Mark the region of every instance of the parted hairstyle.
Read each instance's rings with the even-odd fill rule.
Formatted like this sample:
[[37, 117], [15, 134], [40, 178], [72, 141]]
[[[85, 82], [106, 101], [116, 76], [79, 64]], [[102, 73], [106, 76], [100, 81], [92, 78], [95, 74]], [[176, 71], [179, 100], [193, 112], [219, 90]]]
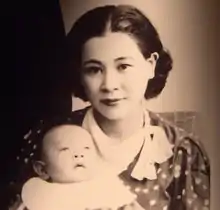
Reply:
[[117, 6], [111, 5], [98, 7], [87, 12], [77, 20], [68, 34], [66, 41], [66, 54], [68, 70], [73, 94], [78, 97], [86, 101], [88, 100], [81, 82], [81, 74], [80, 74], [82, 50], [85, 42], [92, 38], [104, 36], [106, 32], [118, 32], [126, 34], [136, 41], [139, 48], [145, 59], [149, 58], [152, 53], [157, 52], [159, 56], [156, 64], [154, 77], [148, 81], [145, 93], [145, 98], [148, 99], [154, 98], [160, 94], [165, 86], [169, 72], [172, 68], [172, 59], [168, 51], [164, 49], [157, 31], [148, 18], [139, 10], [133, 6], [127, 5], [121, 5]]

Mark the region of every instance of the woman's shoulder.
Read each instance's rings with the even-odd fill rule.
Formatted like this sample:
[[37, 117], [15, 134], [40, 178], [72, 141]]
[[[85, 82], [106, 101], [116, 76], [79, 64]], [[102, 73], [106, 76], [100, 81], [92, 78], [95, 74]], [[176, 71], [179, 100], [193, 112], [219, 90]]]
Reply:
[[174, 149], [174, 155], [179, 152], [180, 153], [185, 152], [189, 156], [195, 156], [199, 157], [203, 159], [209, 164], [209, 159], [205, 149], [200, 138], [197, 134], [193, 133], [194, 132], [190, 133], [182, 128], [178, 127], [174, 122], [168, 120], [161, 114], [159, 114], [155, 112], [149, 111], [149, 115], [151, 120], [151, 125], [155, 126], [159, 129], [163, 131], [165, 133], [168, 140], [174, 146], [173, 151]]

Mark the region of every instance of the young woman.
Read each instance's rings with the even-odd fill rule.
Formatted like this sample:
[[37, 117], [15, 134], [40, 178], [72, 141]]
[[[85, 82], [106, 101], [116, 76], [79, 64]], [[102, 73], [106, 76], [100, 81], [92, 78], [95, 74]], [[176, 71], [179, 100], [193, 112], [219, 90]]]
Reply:
[[[69, 73], [72, 80], [74, 94], [82, 99], [91, 103], [91, 107], [73, 113], [66, 119], [71, 123], [81, 125], [90, 132], [101, 157], [115, 166], [119, 175], [127, 187], [137, 195], [137, 201], [143, 209], [174, 210], [194, 210], [209, 209], [209, 162], [198, 140], [184, 132], [180, 132], [176, 127], [165, 121], [158, 115], [153, 113], [147, 109], [147, 100], [158, 96], [164, 88], [169, 73], [172, 68], [172, 58], [164, 48], [156, 30], [147, 17], [140, 11], [132, 6], [121, 5], [98, 7], [88, 12], [77, 20], [67, 38], [67, 54]], [[33, 139], [43, 127], [43, 123], [39, 128], [34, 129], [27, 139]]]

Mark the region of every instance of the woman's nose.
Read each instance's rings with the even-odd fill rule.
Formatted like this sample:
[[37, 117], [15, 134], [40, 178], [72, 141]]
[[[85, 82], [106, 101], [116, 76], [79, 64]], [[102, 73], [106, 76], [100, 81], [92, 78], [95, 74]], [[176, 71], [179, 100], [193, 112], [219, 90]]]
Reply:
[[116, 71], [115, 71], [111, 69], [112, 70], [108, 71], [107, 72], [103, 74], [103, 78], [101, 88], [102, 91], [106, 92], [110, 92], [114, 90], [117, 90], [118, 89], [120, 84], [119, 83], [119, 76]]

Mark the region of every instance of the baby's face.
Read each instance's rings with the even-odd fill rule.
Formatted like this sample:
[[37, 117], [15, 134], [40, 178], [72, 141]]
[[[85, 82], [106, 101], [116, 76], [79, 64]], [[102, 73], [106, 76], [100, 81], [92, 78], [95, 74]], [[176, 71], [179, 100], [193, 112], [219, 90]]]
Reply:
[[43, 140], [43, 160], [46, 164], [45, 168], [48, 175], [49, 175], [53, 182], [62, 183], [67, 183], [84, 181], [92, 178], [96, 171], [96, 167], [98, 163], [98, 156], [93, 143], [91, 136], [86, 131], [81, 128], [74, 126], [69, 125], [65, 125], [54, 129], [47, 134], [46, 135]]

